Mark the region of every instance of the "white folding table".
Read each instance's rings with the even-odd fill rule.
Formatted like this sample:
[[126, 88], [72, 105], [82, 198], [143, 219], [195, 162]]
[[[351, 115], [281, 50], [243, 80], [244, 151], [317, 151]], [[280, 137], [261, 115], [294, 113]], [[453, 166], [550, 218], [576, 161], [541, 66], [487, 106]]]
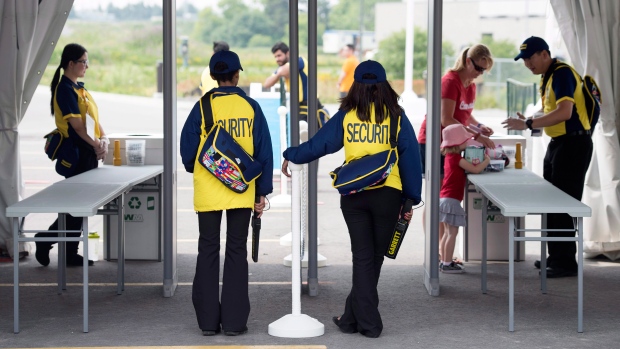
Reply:
[[[482, 242], [483, 246], [482, 275], [482, 292], [486, 293], [486, 266], [487, 210], [488, 204], [490, 200], [509, 221], [509, 331], [514, 331], [514, 255], [515, 241], [541, 241], [541, 291], [546, 294], [546, 252], [545, 241], [576, 241], [578, 246], [578, 332], [583, 332], [583, 217], [591, 217], [591, 208], [575, 199], [554, 186], [550, 183], [526, 169], [512, 169], [497, 173], [469, 174], [468, 179], [483, 196], [482, 211]], [[558, 230], [551, 230], [546, 228], [546, 216], [550, 213], [564, 213], [573, 217], [575, 237], [547, 237], [545, 232]], [[541, 229], [516, 229], [515, 220], [526, 215], [542, 215]], [[541, 237], [516, 236], [519, 232], [541, 232]]]
[[[14, 247], [17, 252], [18, 243], [28, 241], [59, 241], [58, 266], [58, 290], [59, 294], [66, 289], [66, 271], [65, 241], [82, 241], [84, 262], [83, 267], [83, 331], [88, 333], [88, 218], [97, 214], [118, 214], [119, 234], [119, 248], [117, 293], [121, 295], [124, 288], [124, 218], [124, 195], [135, 185], [153, 178], [160, 178], [164, 166], [126, 166], [120, 167], [104, 166], [86, 172], [79, 175], [56, 183], [17, 203], [6, 208], [6, 217], [13, 217], [13, 229]], [[25, 231], [19, 224], [19, 219], [33, 213], [56, 213], [59, 217], [58, 233], [59, 237], [22, 237], [19, 233], [36, 233], [42, 230]], [[14, 333], [19, 333], [19, 260], [14, 259]], [[80, 231], [66, 231], [65, 218], [66, 214], [83, 218], [83, 223]], [[116, 210], [100, 210], [100, 208], [116, 201]], [[83, 233], [78, 237], [66, 237], [66, 232], [78, 232]], [[157, 189], [161, 191], [161, 180]]]

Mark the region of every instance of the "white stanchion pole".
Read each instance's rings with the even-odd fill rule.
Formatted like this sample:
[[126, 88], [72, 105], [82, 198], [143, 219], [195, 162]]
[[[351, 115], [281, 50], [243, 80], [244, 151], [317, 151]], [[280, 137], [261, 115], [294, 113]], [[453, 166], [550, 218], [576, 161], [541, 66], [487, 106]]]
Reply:
[[268, 333], [273, 336], [288, 338], [304, 338], [320, 336], [324, 334], [324, 325], [316, 319], [301, 313], [301, 264], [300, 260], [301, 224], [301, 217], [300, 179], [302, 166], [290, 162], [289, 166], [292, 172], [292, 233], [292, 254], [293, 258], [292, 265], [292, 313], [284, 316], [268, 325]]
[[[308, 126], [306, 121], [301, 120], [299, 121], [300, 139], [300, 143], [306, 142], [308, 139]], [[292, 242], [291, 234], [290, 232], [279, 238], [279, 242], [281, 246], [291, 246]], [[291, 255], [284, 258], [284, 266], [290, 266]], [[307, 267], [307, 254], [304, 254], [304, 258], [302, 262], [302, 267]], [[317, 236], [317, 245], [321, 245], [320, 238]], [[325, 266], [326, 262], [321, 265], [320, 261], [318, 267]], [[306, 209], [303, 206], [302, 204], [302, 209]], [[302, 186], [302, 190], [304, 190], [303, 185]], [[319, 260], [321, 260], [319, 256]]]
[[[303, 251], [303, 257], [301, 261], [302, 268], [307, 268], [309, 259], [308, 248], [309, 242], [303, 243], [303, 239], [308, 237], [308, 164], [303, 164], [302, 169], [300, 182], [301, 184], [301, 210], [300, 214], [301, 218], [301, 228]], [[327, 258], [320, 254], [317, 248], [317, 267], [323, 267], [327, 266]], [[290, 254], [283, 258], [283, 266], [292, 267], [293, 256]], [[292, 246], [292, 234], [290, 233], [279, 239], [282, 246], [283, 244], [283, 239], [287, 236], [289, 236], [288, 242], [288, 246]], [[320, 241], [317, 236], [317, 245], [320, 245]]]
[[[280, 193], [272, 197], [269, 201], [271, 207], [291, 207], [291, 196], [287, 194], [288, 189], [287, 188], [288, 184], [287, 177], [282, 173], [280, 173]], [[280, 139], [280, 156], [281, 164], [284, 160], [282, 153], [287, 147], [286, 117], [288, 111], [285, 106], [280, 106], [277, 111], [279, 115]]]

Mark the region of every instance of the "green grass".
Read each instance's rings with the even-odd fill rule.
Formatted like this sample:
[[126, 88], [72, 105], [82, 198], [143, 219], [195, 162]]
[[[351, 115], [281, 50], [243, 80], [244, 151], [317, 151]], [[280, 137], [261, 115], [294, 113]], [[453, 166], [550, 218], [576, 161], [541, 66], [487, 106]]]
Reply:
[[[156, 70], [157, 62], [162, 60], [163, 47], [161, 22], [119, 22], [105, 23], [68, 20], [40, 83], [49, 86], [63, 49], [66, 44], [75, 42], [81, 44], [88, 50], [90, 63], [86, 76], [82, 79], [89, 90], [151, 97], [156, 90], [157, 75]], [[189, 37], [189, 68], [184, 68], [179, 48], [177, 46], [177, 95], [181, 98], [199, 85], [202, 71], [208, 64], [212, 51], [211, 44], [202, 43]], [[232, 47], [239, 55], [244, 69], [241, 73], [239, 86], [247, 86], [252, 82], [262, 82], [278, 68], [268, 47], [243, 48], [239, 49]], [[317, 81], [319, 95], [323, 103], [335, 103], [338, 97], [337, 82], [343, 60], [334, 54], [322, 54], [320, 48], [317, 60], [318, 69]], [[191, 31], [192, 23], [177, 23], [177, 37]], [[301, 49], [301, 55], [307, 57], [307, 50]]]

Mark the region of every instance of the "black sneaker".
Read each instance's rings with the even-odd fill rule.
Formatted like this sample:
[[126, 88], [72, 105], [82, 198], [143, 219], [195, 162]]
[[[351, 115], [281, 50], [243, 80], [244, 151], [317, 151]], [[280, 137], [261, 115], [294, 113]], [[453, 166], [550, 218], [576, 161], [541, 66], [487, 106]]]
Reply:
[[220, 330], [203, 330], [202, 332], [203, 336], [213, 336], [220, 333]]
[[[83, 266], [83, 256], [82, 256], [78, 254], [74, 254], [72, 255], [67, 255], [66, 258], [66, 262], [67, 266]], [[90, 260], [88, 260], [88, 264], [89, 266], [93, 266], [94, 265], [94, 261]]]
[[36, 248], [35, 257], [38, 262], [43, 266], [48, 266], [50, 262], [49, 253], [49, 252], [52, 248], [51, 244], [39, 242], [35, 242]]
[[541, 267], [541, 261], [539, 260], [535, 260], [534, 264], [535, 268], [540, 269]]
[[227, 336], [237, 336], [245, 334], [248, 330], [246, 326], [243, 330], [239, 331], [226, 331], [225, 329], [224, 334]]
[[552, 267], [547, 267], [546, 270], [546, 277], [549, 278], [553, 278], [572, 277], [577, 276], [578, 273], [577, 270], [566, 269], [562, 268]]

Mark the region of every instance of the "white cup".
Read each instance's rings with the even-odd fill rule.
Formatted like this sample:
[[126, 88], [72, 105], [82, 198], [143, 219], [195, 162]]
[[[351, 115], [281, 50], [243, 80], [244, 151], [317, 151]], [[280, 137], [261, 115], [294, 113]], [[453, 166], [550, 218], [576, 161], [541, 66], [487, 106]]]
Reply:
[[140, 140], [125, 140], [125, 145], [126, 157], [127, 165], [140, 166], [145, 164], [145, 140], [144, 139]]

